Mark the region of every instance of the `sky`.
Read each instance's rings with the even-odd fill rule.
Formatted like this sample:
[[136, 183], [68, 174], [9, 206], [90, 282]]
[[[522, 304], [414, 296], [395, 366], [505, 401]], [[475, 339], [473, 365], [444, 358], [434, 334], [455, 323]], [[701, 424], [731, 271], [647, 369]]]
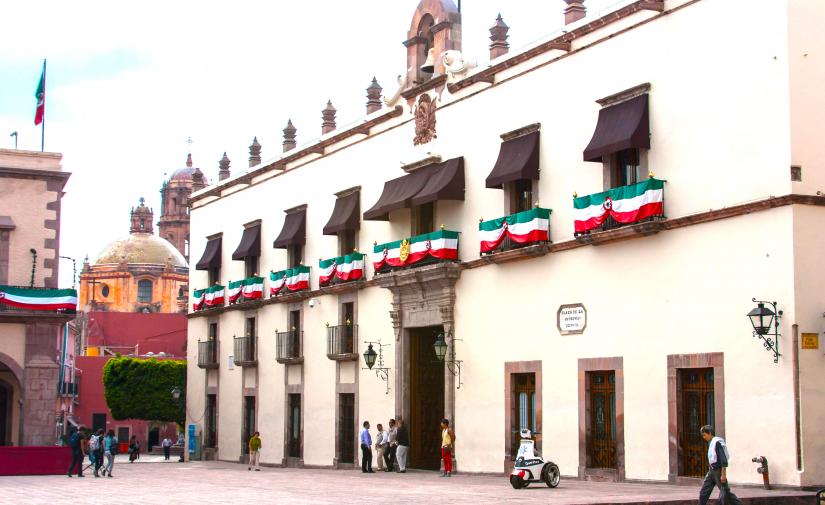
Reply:
[[[75, 258], [79, 269], [86, 254], [93, 260], [105, 245], [128, 232], [130, 209], [143, 197], [159, 219], [161, 184], [174, 170], [184, 167], [188, 151], [209, 180], [217, 180], [218, 161], [226, 151], [233, 175], [248, 167], [248, 147], [255, 135], [263, 147], [262, 159], [275, 158], [282, 150], [282, 130], [290, 118], [297, 129], [298, 145], [320, 136], [321, 112], [329, 99], [336, 108], [339, 128], [365, 115], [366, 88], [375, 76], [388, 96], [395, 92], [396, 76], [406, 68], [406, 51], [402, 44], [419, 0], [221, 1], [148, 1], [130, 3], [84, 0], [71, 2], [47, 0], [35, 2], [3, 2], [0, 18], [0, 147], [14, 148], [13, 131], [17, 131], [19, 149], [40, 150], [40, 127], [34, 127], [35, 93], [44, 57], [47, 62], [45, 150], [63, 153], [63, 170], [73, 173], [66, 186], [62, 209], [61, 254]], [[489, 59], [489, 30], [499, 12], [508, 26], [511, 53], [562, 28], [564, 0], [462, 0], [463, 55], [482, 64]], [[590, 17], [610, 8], [618, 0], [584, 0]], [[72, 262], [61, 259], [60, 286], [72, 284]]]

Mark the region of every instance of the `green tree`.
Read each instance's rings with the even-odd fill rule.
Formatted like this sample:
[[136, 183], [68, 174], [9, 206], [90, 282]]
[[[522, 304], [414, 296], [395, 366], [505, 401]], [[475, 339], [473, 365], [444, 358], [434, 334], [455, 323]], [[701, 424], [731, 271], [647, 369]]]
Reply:
[[[104, 367], [103, 378], [105, 400], [115, 419], [136, 419], [166, 422], [176, 422], [183, 426], [185, 418], [186, 361], [181, 360], [141, 359], [126, 357], [117, 357], [109, 360]], [[181, 397], [177, 401], [172, 398], [171, 392], [176, 387], [181, 390]]]

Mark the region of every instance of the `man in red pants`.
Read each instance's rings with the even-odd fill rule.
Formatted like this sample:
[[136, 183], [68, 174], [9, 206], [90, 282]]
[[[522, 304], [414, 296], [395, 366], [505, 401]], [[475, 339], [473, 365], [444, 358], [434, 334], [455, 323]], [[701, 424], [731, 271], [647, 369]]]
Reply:
[[440, 425], [442, 432], [442, 442], [441, 449], [443, 464], [443, 472], [441, 473], [441, 477], [451, 477], [452, 471], [452, 457], [455, 441], [455, 435], [453, 431], [449, 426], [449, 420], [445, 418], [441, 421]]

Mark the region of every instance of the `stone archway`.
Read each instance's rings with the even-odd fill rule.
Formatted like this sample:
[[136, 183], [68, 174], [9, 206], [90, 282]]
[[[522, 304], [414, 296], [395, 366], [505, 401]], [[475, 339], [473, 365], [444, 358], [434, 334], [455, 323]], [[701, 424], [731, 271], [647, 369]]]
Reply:
[[[392, 291], [393, 297], [391, 316], [395, 337], [395, 413], [408, 421], [413, 410], [412, 386], [411, 379], [415, 374], [411, 373], [411, 363], [415, 362], [413, 340], [416, 330], [434, 327], [442, 327], [447, 338], [448, 354], [452, 350], [455, 327], [454, 321], [455, 285], [460, 276], [461, 270], [459, 265], [454, 263], [443, 263], [424, 267], [387, 273], [376, 277], [376, 284]], [[443, 417], [449, 418], [455, 427], [455, 376], [444, 366]]]
[[[17, 362], [7, 354], [0, 352], [0, 446], [7, 445], [19, 445], [22, 438], [22, 422], [23, 416], [20, 407], [22, 403], [24, 391], [22, 387], [23, 381], [23, 370]], [[16, 418], [18, 422], [14, 423]]]

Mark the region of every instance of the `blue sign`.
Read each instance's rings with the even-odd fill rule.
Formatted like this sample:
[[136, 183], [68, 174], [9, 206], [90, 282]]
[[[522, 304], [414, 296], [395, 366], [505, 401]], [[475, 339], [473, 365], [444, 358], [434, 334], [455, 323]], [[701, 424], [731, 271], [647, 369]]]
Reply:
[[191, 455], [195, 453], [195, 436], [196, 424], [188, 424], [188, 451]]

